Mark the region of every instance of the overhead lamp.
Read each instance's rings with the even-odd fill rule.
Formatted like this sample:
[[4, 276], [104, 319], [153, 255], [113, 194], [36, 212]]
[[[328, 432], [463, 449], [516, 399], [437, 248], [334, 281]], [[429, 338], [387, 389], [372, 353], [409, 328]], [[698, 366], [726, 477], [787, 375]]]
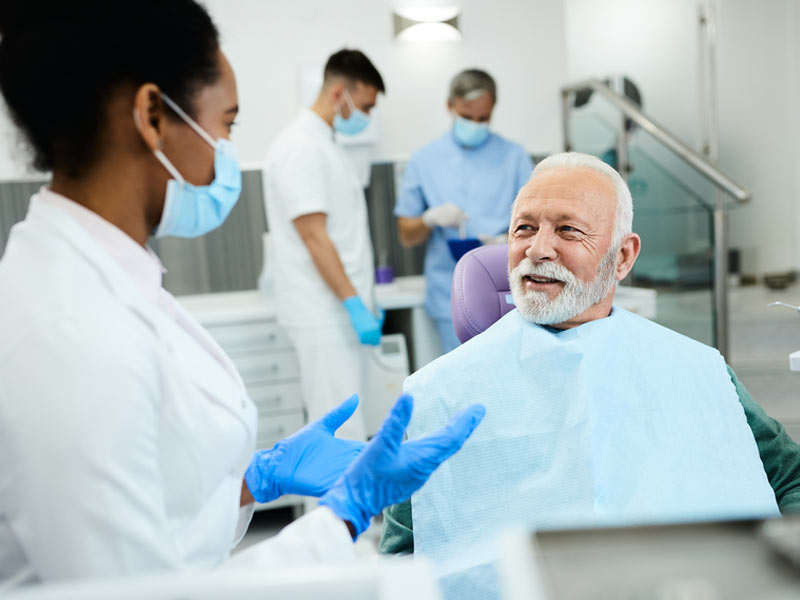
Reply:
[[460, 8], [455, 6], [409, 6], [396, 8], [393, 13], [395, 39], [402, 42], [460, 41], [462, 36], [459, 27]]

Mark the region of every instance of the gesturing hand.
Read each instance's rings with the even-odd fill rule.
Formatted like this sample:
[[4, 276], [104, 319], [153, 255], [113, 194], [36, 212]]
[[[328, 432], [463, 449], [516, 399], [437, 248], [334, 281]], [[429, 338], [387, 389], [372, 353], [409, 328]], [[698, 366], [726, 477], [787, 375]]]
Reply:
[[435, 469], [461, 447], [481, 421], [485, 413], [484, 407], [476, 404], [460, 412], [443, 428], [424, 438], [401, 443], [411, 416], [413, 403], [411, 396], [404, 395], [399, 398], [379, 432], [368, 444], [365, 450], [347, 469], [344, 474], [322, 498], [319, 504], [329, 506], [337, 516], [354, 525], [356, 537], [366, 529], [372, 516], [380, 513], [385, 507], [405, 501], [426, 482]]
[[308, 496], [321, 496], [338, 480], [345, 470], [365, 446], [364, 442], [334, 438], [335, 431], [352, 416], [358, 404], [358, 395], [353, 395], [320, 419], [307, 425], [291, 436], [279, 442], [271, 450], [261, 450], [256, 452], [245, 474], [245, 481], [254, 499], [260, 502], [267, 502], [285, 494], [296, 494]]

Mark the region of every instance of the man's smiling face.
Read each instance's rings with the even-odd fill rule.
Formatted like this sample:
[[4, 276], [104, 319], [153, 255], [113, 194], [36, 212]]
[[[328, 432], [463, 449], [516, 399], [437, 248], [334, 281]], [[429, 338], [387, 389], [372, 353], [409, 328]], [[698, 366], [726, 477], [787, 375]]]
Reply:
[[612, 247], [617, 200], [614, 186], [606, 176], [589, 168], [555, 168], [537, 175], [520, 191], [514, 207], [509, 230], [509, 277], [516, 304], [526, 318], [539, 323], [561, 325], [567, 327], [608, 315], [617, 278], [617, 248]]

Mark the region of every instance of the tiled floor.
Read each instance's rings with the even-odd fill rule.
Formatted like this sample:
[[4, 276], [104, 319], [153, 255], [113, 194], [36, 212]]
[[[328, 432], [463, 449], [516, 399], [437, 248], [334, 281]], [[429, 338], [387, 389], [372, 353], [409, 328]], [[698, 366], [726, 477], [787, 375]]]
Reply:
[[[800, 284], [779, 292], [771, 291], [762, 286], [733, 288], [730, 296], [731, 350], [728, 360], [755, 400], [761, 404], [771, 416], [781, 421], [795, 440], [800, 441], [800, 372], [791, 372], [788, 367], [788, 354], [800, 349], [800, 314], [785, 308], [766, 308], [769, 302], [780, 300], [793, 304], [800, 304]], [[658, 322], [707, 343], [711, 335], [710, 312], [711, 294], [702, 290], [676, 293], [660, 292], [658, 298]], [[257, 512], [249, 531], [239, 549], [250, 545], [273, 535], [292, 520], [291, 509]], [[360, 542], [358, 551], [362, 554], [373, 553], [380, 533], [380, 524], [374, 524]]]

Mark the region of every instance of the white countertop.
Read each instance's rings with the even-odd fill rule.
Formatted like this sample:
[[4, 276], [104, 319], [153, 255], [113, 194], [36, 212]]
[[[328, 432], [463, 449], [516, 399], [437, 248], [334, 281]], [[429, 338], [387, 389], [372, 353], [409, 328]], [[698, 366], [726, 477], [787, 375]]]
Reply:
[[411, 308], [423, 306], [425, 298], [425, 285], [424, 276], [409, 276], [405, 277], [398, 277], [393, 282], [386, 284], [377, 284], [375, 287], [375, 297], [377, 305], [386, 310]]
[[[245, 291], [181, 296], [177, 298], [184, 307], [205, 325], [235, 321], [274, 319], [276, 315], [275, 297], [256, 290]], [[380, 284], [375, 286], [376, 303], [385, 310], [405, 309], [422, 307], [424, 303], [425, 285], [423, 276], [398, 277], [391, 284]], [[650, 289], [621, 286], [616, 289], [615, 305], [652, 320], [656, 315], [656, 291]]]

